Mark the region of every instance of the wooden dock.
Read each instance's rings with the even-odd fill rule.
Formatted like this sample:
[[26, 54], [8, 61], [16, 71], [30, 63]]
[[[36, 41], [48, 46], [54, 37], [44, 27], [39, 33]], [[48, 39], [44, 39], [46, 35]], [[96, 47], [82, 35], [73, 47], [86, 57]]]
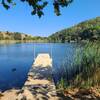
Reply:
[[27, 99], [30, 100], [62, 100], [57, 96], [56, 91], [56, 90], [52, 77], [52, 60], [49, 55], [50, 54], [38, 54], [38, 55], [33, 64], [32, 67], [29, 72], [28, 75], [27, 81], [25, 83], [23, 88], [25, 93], [23, 93], [31, 96], [28, 97], [27, 95]]

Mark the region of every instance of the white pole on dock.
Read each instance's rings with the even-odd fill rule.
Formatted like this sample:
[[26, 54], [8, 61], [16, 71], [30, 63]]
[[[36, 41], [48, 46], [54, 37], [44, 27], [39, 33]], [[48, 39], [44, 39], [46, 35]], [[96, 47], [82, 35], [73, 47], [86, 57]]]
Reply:
[[52, 57], [52, 42], [50, 46], [51, 47], [50, 52], [51, 50], [51, 59]]
[[35, 59], [35, 42], [34, 44], [34, 61]]

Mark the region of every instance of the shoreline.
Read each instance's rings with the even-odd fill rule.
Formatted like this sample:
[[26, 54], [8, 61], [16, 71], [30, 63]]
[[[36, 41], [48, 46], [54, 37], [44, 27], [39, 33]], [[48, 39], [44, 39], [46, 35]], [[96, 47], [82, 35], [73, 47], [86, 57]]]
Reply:
[[21, 43], [49, 43], [49, 42], [41, 40], [36, 40], [38, 41], [34, 40], [0, 40], [0, 44], [8, 44]]

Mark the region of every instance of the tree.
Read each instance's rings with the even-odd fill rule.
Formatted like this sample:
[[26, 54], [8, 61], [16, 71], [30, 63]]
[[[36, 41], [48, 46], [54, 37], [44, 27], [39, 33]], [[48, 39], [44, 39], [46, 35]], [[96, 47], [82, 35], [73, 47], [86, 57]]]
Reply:
[[16, 32], [14, 35], [14, 40], [22, 40], [22, 35], [20, 33]]
[[3, 34], [0, 33], [0, 40], [3, 40], [4, 39]]
[[[27, 2], [29, 5], [30, 6], [32, 7], [32, 11], [31, 14], [34, 15], [38, 15], [40, 18], [43, 14], [44, 15], [43, 9], [46, 7], [49, 2], [47, 1], [49, 0], [19, 0], [22, 2]], [[60, 7], [67, 7], [71, 2], [72, 4], [73, 0], [50, 0], [53, 1], [52, 3], [54, 7], [54, 11], [58, 17], [61, 13], [60, 12]], [[0, 0], [0, 2], [4, 8], [8, 10], [11, 6], [12, 5], [16, 5], [14, 1], [15, 0]]]
[[77, 25], [74, 26], [70, 28], [64, 29], [55, 33], [48, 37], [49, 38], [53, 41], [55, 40], [56, 42], [60, 42], [58, 41], [62, 42], [66, 42], [66, 41], [70, 42], [72, 40], [79, 42], [79, 41], [84, 40], [100, 40], [100, 17], [96, 17], [96, 18], [82, 22]]
[[80, 36], [82, 40], [85, 39], [83, 40], [90, 39], [93, 37], [93, 31], [92, 33], [91, 28], [87, 29], [85, 29], [81, 34], [80, 32]]

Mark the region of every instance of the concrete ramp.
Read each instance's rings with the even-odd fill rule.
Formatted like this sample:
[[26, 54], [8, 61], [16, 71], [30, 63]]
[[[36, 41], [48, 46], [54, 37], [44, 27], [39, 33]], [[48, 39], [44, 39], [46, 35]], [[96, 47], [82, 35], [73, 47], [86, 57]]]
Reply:
[[[32, 66], [32, 67], [29, 72], [28, 75], [27, 81], [25, 83], [23, 89], [24, 87], [24, 91], [27, 90], [31, 93], [31, 98], [27, 98], [30, 100], [59, 100], [61, 99], [57, 96], [56, 91], [56, 90], [52, 77], [52, 60], [49, 55], [50, 54], [39, 54], [36, 58]], [[26, 92], [25, 94], [27, 94]]]

